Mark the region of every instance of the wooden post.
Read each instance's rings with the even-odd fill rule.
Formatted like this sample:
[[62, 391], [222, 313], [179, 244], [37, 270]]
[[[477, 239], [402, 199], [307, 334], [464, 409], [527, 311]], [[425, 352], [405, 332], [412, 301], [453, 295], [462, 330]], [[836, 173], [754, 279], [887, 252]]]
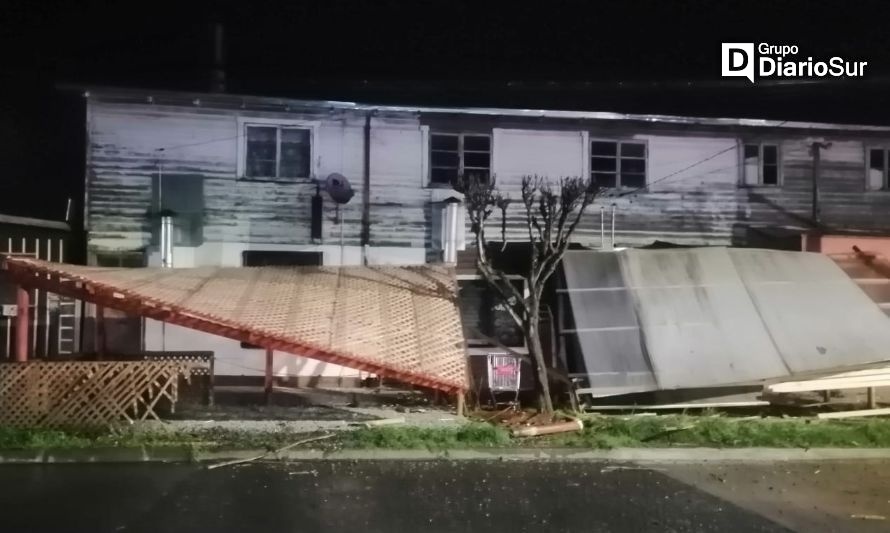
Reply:
[[463, 391], [460, 391], [457, 395], [457, 416], [462, 417], [464, 416], [465, 404], [465, 395]]
[[272, 401], [273, 383], [272, 369], [273, 363], [273, 357], [274, 351], [270, 349], [266, 349], [265, 366], [265, 374], [264, 387], [265, 401], [267, 405], [271, 405]]
[[96, 351], [98, 356], [98, 360], [103, 360], [106, 352], [106, 334], [104, 306], [96, 305]]
[[29, 329], [30, 295], [25, 287], [17, 286], [17, 292], [16, 303], [17, 307], [16, 324], [16, 343], [15, 360], [18, 362], [27, 362], [28, 358], [29, 336]]
[[877, 407], [876, 396], [874, 387], [869, 387], [867, 390], [867, 400], [869, 409], [876, 409]]

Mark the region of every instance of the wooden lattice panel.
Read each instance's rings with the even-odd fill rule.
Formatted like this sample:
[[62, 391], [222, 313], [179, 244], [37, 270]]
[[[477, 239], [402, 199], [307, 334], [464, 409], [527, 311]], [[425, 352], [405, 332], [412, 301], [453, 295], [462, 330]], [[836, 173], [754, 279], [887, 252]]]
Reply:
[[20, 282], [49, 277], [57, 280], [43, 286], [52, 292], [54, 286], [71, 287], [82, 292], [77, 297], [131, 313], [152, 317], [269, 348], [369, 371], [383, 376], [451, 392], [466, 390], [465, 352], [456, 295], [456, 282], [453, 269], [442, 265], [359, 267], [207, 267], [187, 269], [116, 269], [45, 263], [41, 261], [6, 257], [2, 266]]
[[165, 399], [174, 405], [177, 400], [177, 385], [180, 377], [189, 378], [193, 370], [201, 368], [199, 363], [180, 361], [123, 361], [89, 362], [80, 361], [48, 362], [35, 361], [24, 363], [0, 363], [0, 425], [24, 427], [106, 426], [119, 421], [130, 421], [158, 417], [155, 410], [160, 400]]

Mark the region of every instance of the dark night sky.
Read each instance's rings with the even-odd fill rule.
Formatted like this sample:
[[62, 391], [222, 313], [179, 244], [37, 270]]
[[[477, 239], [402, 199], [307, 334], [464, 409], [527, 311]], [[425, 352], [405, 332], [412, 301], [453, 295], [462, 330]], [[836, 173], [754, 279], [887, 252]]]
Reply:
[[[210, 21], [221, 20], [226, 26], [228, 90], [239, 93], [409, 103], [487, 105], [846, 121], [890, 124], [890, 39], [888, 2], [738, 2], [574, 2], [555, 0], [525, 6], [515, 2], [366, 1], [197, 3], [5, 1], [0, 5], [0, 138], [4, 160], [0, 183], [0, 212], [55, 218], [63, 216], [66, 196], [77, 196], [83, 173], [83, 111], [80, 99], [55, 90], [58, 82], [199, 90], [207, 89], [211, 54]], [[870, 61], [867, 80], [829, 84], [751, 87], [746, 80], [720, 81], [719, 43], [724, 41], [792, 43], [815, 56], [841, 56]]]

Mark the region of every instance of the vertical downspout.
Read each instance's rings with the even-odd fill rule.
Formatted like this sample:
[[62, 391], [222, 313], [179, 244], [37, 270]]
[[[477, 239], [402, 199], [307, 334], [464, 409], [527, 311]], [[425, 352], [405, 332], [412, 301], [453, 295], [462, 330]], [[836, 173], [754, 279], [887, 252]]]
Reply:
[[370, 166], [371, 160], [370, 156], [371, 142], [371, 124], [372, 112], [368, 112], [365, 117], [364, 134], [364, 158], [363, 175], [362, 198], [361, 236], [362, 256], [362, 264], [368, 265], [368, 250], [370, 242]]

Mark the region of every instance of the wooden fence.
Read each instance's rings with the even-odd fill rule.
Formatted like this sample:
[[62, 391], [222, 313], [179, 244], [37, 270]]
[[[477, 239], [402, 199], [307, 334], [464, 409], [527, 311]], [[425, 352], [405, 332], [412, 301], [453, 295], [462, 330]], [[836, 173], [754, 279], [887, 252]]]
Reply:
[[105, 426], [121, 421], [131, 422], [148, 418], [158, 419], [157, 409], [166, 402], [174, 406], [178, 398], [178, 384], [180, 377], [189, 379], [193, 371], [205, 369], [200, 363], [181, 361], [149, 361], [113, 361], [91, 362], [86, 361], [6, 363], [0, 364], [0, 425], [30, 427]]

